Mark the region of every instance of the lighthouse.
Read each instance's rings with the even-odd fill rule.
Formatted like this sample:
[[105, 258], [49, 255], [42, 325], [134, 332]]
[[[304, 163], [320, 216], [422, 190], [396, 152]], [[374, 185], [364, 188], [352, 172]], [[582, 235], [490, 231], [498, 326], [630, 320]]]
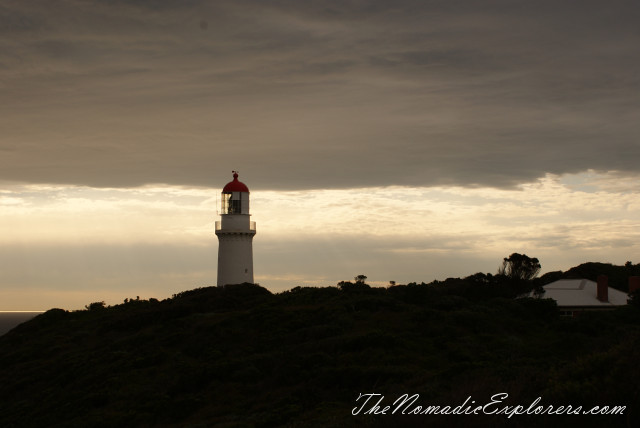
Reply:
[[237, 171], [233, 171], [233, 180], [225, 185], [222, 191], [221, 206], [221, 220], [215, 222], [215, 233], [219, 239], [218, 260], [218, 269], [217, 286], [221, 287], [228, 284], [254, 283], [253, 270], [252, 241], [256, 231], [255, 222], [250, 221], [249, 200], [249, 189], [245, 184], [239, 181]]

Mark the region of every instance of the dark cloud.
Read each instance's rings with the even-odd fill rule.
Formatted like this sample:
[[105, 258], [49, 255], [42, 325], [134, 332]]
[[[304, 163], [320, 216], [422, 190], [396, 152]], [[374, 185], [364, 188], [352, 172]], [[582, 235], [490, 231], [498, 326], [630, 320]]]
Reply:
[[588, 170], [635, 172], [640, 154], [638, 118], [640, 85], [639, 29], [640, 8], [635, 2], [512, 2], [339, 1], [119, 2], [69, 0], [60, 2], [5, 2], [1, 9], [0, 104], [0, 180], [78, 184], [94, 186], [134, 186], [148, 183], [217, 186], [236, 168], [251, 176], [252, 187], [277, 189], [447, 184], [507, 187], [553, 173], [572, 173]]

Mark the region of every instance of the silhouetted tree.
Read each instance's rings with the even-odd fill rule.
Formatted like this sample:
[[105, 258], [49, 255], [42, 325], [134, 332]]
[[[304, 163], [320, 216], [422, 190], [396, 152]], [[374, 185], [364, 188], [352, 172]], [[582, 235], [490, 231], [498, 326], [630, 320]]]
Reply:
[[528, 281], [533, 279], [537, 276], [541, 269], [541, 266], [537, 258], [531, 258], [523, 254], [513, 253], [508, 258], [504, 258], [502, 265], [498, 270], [498, 274], [507, 276], [509, 278], [515, 281]]
[[367, 278], [367, 276], [360, 274], [362, 275], [358, 275], [355, 277], [354, 278], [356, 284], [364, 284]]
[[88, 310], [92, 311], [104, 309], [106, 307], [106, 303], [103, 301], [99, 301], [101, 302], [93, 302], [88, 305], [85, 305], [85, 308]]
[[524, 254], [514, 253], [507, 258], [504, 258], [502, 265], [498, 270], [498, 275], [506, 278], [511, 288], [517, 295], [521, 295], [534, 289], [534, 292], [539, 295], [544, 292], [540, 284], [537, 284], [532, 281], [540, 272], [541, 266], [537, 258], [530, 258]]
[[[354, 278], [357, 280], [353, 283], [349, 281], [340, 281], [337, 285], [342, 291], [349, 292], [361, 292], [371, 290], [371, 287], [363, 281], [367, 278], [363, 275], [359, 275], [359, 276]], [[361, 276], [362, 278], [358, 280]]]

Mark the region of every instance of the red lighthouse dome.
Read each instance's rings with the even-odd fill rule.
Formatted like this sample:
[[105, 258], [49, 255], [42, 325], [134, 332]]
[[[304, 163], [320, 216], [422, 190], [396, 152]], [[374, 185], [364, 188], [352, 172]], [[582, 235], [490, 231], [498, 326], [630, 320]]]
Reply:
[[221, 193], [244, 192], [249, 193], [248, 187], [243, 183], [238, 180], [238, 175], [237, 171], [233, 171], [233, 180], [225, 185]]

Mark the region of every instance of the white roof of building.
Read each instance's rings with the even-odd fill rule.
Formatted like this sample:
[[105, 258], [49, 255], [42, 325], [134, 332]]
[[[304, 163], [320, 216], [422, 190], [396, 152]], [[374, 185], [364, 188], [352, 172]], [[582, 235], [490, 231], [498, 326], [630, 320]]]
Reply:
[[559, 307], [578, 306], [591, 306], [595, 307], [627, 305], [628, 294], [608, 286], [608, 302], [604, 302], [597, 299], [597, 286], [596, 282], [584, 279], [569, 279], [567, 280], [559, 280], [544, 286], [545, 293], [540, 298], [550, 298], [554, 299]]

